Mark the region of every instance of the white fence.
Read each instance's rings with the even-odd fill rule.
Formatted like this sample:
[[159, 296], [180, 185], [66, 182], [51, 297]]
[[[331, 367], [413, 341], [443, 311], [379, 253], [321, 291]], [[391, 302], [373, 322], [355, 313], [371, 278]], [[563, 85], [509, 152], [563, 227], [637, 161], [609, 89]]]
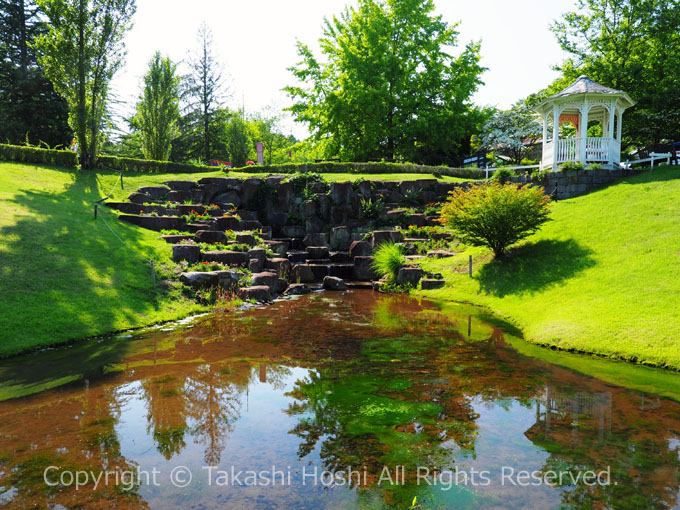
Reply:
[[[650, 153], [650, 157], [638, 160], [626, 161], [625, 163], [621, 163], [622, 168], [629, 169], [636, 164], [646, 163], [650, 163], [652, 170], [655, 165], [655, 161], [660, 161], [665, 160], [666, 164], [671, 164], [672, 153]], [[676, 153], [676, 157], [677, 157], [680, 153]], [[677, 162], [672, 163], [677, 165]]]

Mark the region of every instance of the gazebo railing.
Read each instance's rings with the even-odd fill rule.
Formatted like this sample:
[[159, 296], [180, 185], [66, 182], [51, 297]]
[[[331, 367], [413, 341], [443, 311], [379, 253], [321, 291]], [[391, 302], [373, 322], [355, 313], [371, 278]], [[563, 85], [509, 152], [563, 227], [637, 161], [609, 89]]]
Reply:
[[[552, 142], [546, 142], [543, 152], [542, 167], [552, 166], [554, 157], [555, 164], [560, 164], [569, 161], [582, 161], [581, 154], [583, 138], [571, 138], [567, 139], [559, 139], [556, 145]], [[584, 161], [587, 163], [592, 162], [609, 162], [611, 152], [611, 161], [618, 163], [620, 160], [620, 143], [616, 139], [605, 137], [588, 137], [584, 140], [586, 149]]]

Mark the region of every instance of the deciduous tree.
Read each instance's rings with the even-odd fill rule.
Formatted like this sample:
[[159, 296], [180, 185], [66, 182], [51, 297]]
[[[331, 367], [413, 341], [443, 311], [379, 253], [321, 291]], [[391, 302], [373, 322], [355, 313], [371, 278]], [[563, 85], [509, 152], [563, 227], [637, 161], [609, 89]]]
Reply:
[[480, 65], [479, 43], [469, 43], [456, 57], [451, 53], [458, 44], [458, 32], [435, 14], [433, 0], [361, 0], [356, 8], [348, 7], [341, 16], [326, 20], [320, 44], [323, 58], [318, 59], [304, 43], [297, 44], [301, 61], [290, 69], [301, 84], [285, 88], [295, 102], [291, 109], [297, 121], [306, 122], [317, 140], [330, 139], [329, 149], [345, 159], [362, 160], [377, 158], [396, 158], [427, 163], [452, 163], [468, 150], [470, 136], [480, 125], [479, 111], [471, 104], [471, 97], [481, 83], [480, 76], [484, 69]]
[[37, 38], [35, 46], [39, 53], [38, 61], [53, 84], [55, 89], [69, 104], [69, 121], [78, 141], [81, 167], [86, 169], [95, 167], [99, 138], [106, 111], [110, 81], [117, 70], [122, 66], [125, 53], [122, 38], [131, 25], [136, 8], [135, 0], [36, 0], [49, 22], [49, 30]]

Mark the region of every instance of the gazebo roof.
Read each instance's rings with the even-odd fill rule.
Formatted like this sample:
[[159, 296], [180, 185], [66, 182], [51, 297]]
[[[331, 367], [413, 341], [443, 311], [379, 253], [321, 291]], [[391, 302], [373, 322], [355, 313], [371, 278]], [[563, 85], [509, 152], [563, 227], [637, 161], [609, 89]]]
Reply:
[[592, 80], [588, 77], [582, 74], [576, 81], [569, 86], [558, 93], [549, 97], [550, 98], [557, 98], [580, 94], [589, 93], [620, 95], [627, 95], [625, 92], [618, 90], [606, 87]]
[[541, 111], [546, 109], [546, 106], [556, 103], [561, 103], [568, 98], [573, 98], [573, 96], [600, 95], [609, 96], [613, 98], [620, 98], [627, 103], [626, 108], [636, 104], [626, 92], [604, 86], [592, 80], [585, 75], [581, 75], [570, 85], [558, 93], [548, 97], [543, 102], [538, 105], [537, 110]]

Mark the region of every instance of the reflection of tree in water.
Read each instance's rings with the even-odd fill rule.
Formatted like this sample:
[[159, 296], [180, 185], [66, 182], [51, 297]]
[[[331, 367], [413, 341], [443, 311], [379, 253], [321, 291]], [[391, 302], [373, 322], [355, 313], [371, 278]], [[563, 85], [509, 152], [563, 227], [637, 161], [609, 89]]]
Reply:
[[614, 508], [657, 510], [676, 508], [679, 496], [680, 466], [679, 452], [672, 446], [673, 426], [677, 421], [669, 412], [668, 407], [677, 407], [677, 404], [655, 398], [651, 402], [643, 396], [636, 397], [631, 394], [616, 394], [619, 398], [615, 401], [611, 392], [580, 393], [564, 391], [548, 385], [536, 400], [536, 423], [525, 434], [535, 444], [550, 453], [542, 471], [571, 472], [575, 478], [579, 472], [611, 470], [611, 484], [591, 486], [580, 481], [576, 483], [569, 479], [561, 494], [565, 508], [594, 508], [603, 501], [611, 502]]
[[[194, 437], [195, 443], [205, 446], [204, 459], [207, 465], [219, 465], [221, 454], [225, 447], [228, 434], [233, 430], [233, 423], [240, 418], [241, 399], [247, 388], [250, 376], [250, 366], [236, 366], [246, 370], [246, 374], [241, 374], [236, 370], [227, 370], [216, 365], [201, 365], [195, 372], [188, 376], [183, 391], [185, 396], [187, 416], [192, 420], [191, 433]], [[246, 379], [239, 383], [237, 379]]]
[[[233, 424], [240, 416], [243, 398], [250, 383], [254, 378], [271, 385], [276, 389], [282, 389], [292, 372], [290, 368], [263, 364], [253, 368], [249, 363], [229, 363], [193, 367], [188, 375], [165, 375], [145, 380], [142, 384], [142, 396], [146, 403], [147, 411], [147, 431], [152, 435], [158, 451], [168, 460], [186, 448], [186, 433], [196, 436], [198, 443], [205, 445], [205, 462], [218, 464], [228, 436], [233, 428]], [[187, 418], [194, 422], [190, 430], [187, 424]]]
[[167, 460], [180, 453], [186, 445], [184, 437], [187, 429], [186, 422], [186, 400], [182, 390], [185, 382], [185, 378], [168, 375], [142, 382], [143, 394], [147, 409], [147, 432], [151, 434], [158, 450]]

